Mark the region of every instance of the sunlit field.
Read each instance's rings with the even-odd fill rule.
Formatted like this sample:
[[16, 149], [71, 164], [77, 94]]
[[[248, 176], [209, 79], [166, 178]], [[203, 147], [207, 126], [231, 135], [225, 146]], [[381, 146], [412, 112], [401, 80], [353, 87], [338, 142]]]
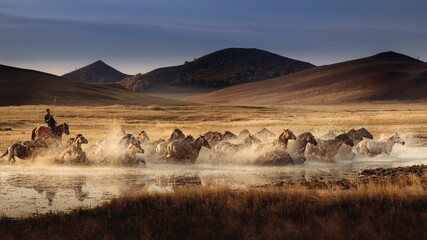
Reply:
[[1, 107], [0, 128], [12, 127], [12, 131], [0, 131], [0, 149], [6, 149], [8, 145], [16, 141], [30, 140], [31, 130], [35, 127], [43, 125], [44, 110], [48, 107], [53, 108], [53, 114], [58, 124], [65, 122], [70, 125], [71, 136], [80, 133], [87, 137], [89, 141], [94, 141], [107, 138], [115, 127], [121, 126], [128, 132], [136, 135], [142, 130], [146, 130], [151, 139], [167, 138], [175, 128], [179, 128], [186, 134], [197, 136], [211, 130], [222, 131], [229, 130], [236, 134], [243, 129], [249, 129], [253, 134], [265, 127], [278, 134], [286, 127], [297, 133], [309, 131], [320, 136], [330, 131], [341, 132], [347, 131], [352, 128], [365, 127], [377, 138], [382, 134], [390, 134], [397, 133], [421, 139], [427, 138], [427, 104], [422, 103], [418, 104], [371, 104], [319, 106], [300, 106], [296, 105], [288, 106], [224, 106], [212, 105], [165, 107], [155, 106], [142, 107], [117, 105], [104, 107], [37, 106]]
[[[177, 106], [123, 106], [119, 105], [102, 107], [38, 106], [13, 106], [0, 108], [0, 149], [3, 153], [11, 143], [30, 140], [32, 128], [43, 125], [44, 110], [50, 107], [58, 124], [68, 122], [71, 134], [63, 137], [63, 141], [82, 133], [90, 142], [83, 149], [96, 142], [114, 137], [118, 127], [136, 136], [144, 129], [152, 140], [167, 139], [176, 127], [196, 138], [208, 131], [230, 131], [237, 134], [245, 128], [254, 134], [266, 127], [277, 135], [285, 129], [291, 129], [296, 135], [308, 131], [319, 139], [331, 132], [338, 134], [354, 128], [366, 127], [376, 139], [398, 133], [406, 141], [405, 145], [394, 146], [392, 154], [370, 158], [365, 157], [328, 163], [306, 162], [300, 165], [280, 166], [253, 166], [252, 162], [243, 160], [251, 155], [250, 151], [234, 156], [226, 164], [210, 161], [211, 150], [204, 148], [194, 165], [159, 164], [153, 156], [143, 154], [146, 164], [132, 167], [112, 166], [65, 166], [38, 158], [34, 160], [17, 160], [15, 164], [0, 160], [1, 202], [0, 238], [5, 239], [12, 236], [26, 238], [123, 238], [136, 236], [142, 238], [273, 238], [327, 238], [331, 236], [342, 238], [351, 231], [353, 239], [382, 237], [399, 238], [419, 238], [423, 236], [427, 217], [426, 167], [422, 165], [427, 163], [427, 104], [377, 104], [314, 106], [231, 106], [209, 105]], [[378, 169], [373, 173], [363, 174], [362, 169]], [[397, 173], [381, 168], [400, 169]], [[41, 226], [54, 226], [46, 230]], [[96, 235], [101, 230], [105, 235]], [[410, 168], [413, 164], [421, 167]]]

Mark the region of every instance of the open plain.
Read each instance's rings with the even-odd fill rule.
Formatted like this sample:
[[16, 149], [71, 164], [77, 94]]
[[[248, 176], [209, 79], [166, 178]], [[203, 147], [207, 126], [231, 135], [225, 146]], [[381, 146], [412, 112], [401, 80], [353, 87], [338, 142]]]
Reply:
[[[349, 231], [360, 237], [396, 236], [400, 238], [412, 236], [421, 237], [427, 214], [426, 168], [422, 165], [427, 163], [427, 103], [383, 103], [328, 105], [281, 105], [257, 106], [231, 105], [139, 106], [134, 105], [92, 106], [57, 106], [35, 105], [1, 107], [0, 126], [0, 150], [5, 151], [13, 142], [29, 140], [33, 128], [42, 124], [44, 109], [50, 106], [58, 123], [68, 122], [71, 136], [64, 136], [63, 141], [77, 134], [83, 134], [89, 141], [83, 150], [96, 141], [111, 138], [119, 127], [135, 135], [144, 129], [152, 140], [167, 138], [176, 127], [186, 134], [198, 136], [208, 131], [230, 131], [236, 134], [246, 128], [253, 134], [265, 127], [278, 135], [284, 128], [291, 129], [296, 135], [309, 130], [318, 139], [331, 132], [339, 133], [355, 128], [365, 127], [374, 135], [374, 139], [398, 133], [407, 141], [404, 146], [395, 146], [391, 154], [372, 158], [358, 156], [354, 160], [345, 159], [332, 163], [306, 162], [301, 165], [277, 166], [253, 166], [252, 162], [246, 160], [253, 152], [247, 151], [241, 155], [234, 156], [225, 163], [218, 163], [210, 161], [211, 150], [203, 149], [195, 164], [183, 165], [159, 163], [148, 154], [143, 154], [147, 165], [134, 167], [106, 166], [63, 166], [38, 157], [34, 160], [19, 160], [14, 164], [2, 161], [0, 167], [1, 185], [0, 196], [3, 206], [1, 214], [5, 217], [0, 222], [2, 237], [12, 236], [54, 238], [61, 236], [68, 238], [93, 237], [102, 228], [105, 235], [97, 236], [101, 238], [128, 236], [139, 236], [143, 238], [160, 238], [171, 235], [180, 238], [208, 236], [212, 238], [227, 237], [251, 238], [278, 237], [306, 238], [318, 234], [321, 239], [330, 236], [342, 237]], [[47, 231], [32, 226], [26, 233], [20, 230], [29, 226], [48, 225], [59, 220], [62, 226], [77, 226], [73, 219], [80, 219], [87, 228], [82, 232], [72, 230], [68, 232], [58, 226]], [[302, 208], [305, 203], [309, 206], [304, 213], [290, 212], [283, 209]], [[404, 224], [403, 228], [412, 231], [411, 235], [405, 235], [395, 229], [398, 224]], [[205, 228], [195, 224], [204, 218], [210, 216]], [[166, 221], [166, 232], [151, 224], [161, 224]], [[212, 209], [221, 209], [222, 214], [211, 214]], [[128, 214], [131, 209], [138, 209], [136, 215]], [[373, 231], [378, 225], [382, 230], [378, 232]], [[325, 217], [330, 220], [318, 225]], [[127, 234], [125, 229], [136, 229]], [[236, 220], [230, 214], [238, 214]], [[377, 204], [385, 204], [380, 209]], [[384, 219], [378, 222], [375, 217]], [[128, 218], [136, 219], [129, 223]]]

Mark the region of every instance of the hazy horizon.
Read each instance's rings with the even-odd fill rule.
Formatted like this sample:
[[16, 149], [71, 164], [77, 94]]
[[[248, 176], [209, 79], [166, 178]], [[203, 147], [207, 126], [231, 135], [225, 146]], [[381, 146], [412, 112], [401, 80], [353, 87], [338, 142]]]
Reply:
[[285, 1], [273, 0], [265, 2], [235, 0], [231, 2], [223, 1], [203, 1], [189, 0], [178, 2], [166, 0], [160, 1], [146, 1], [126, 0], [122, 1], [104, 0], [24, 0], [20, 1], [4, 0], [0, 5], [0, 27], [2, 34], [0, 41], [0, 64], [33, 69], [61, 75], [99, 60], [103, 61], [126, 74], [144, 73], [157, 68], [181, 64], [217, 50], [231, 47], [258, 48], [287, 57], [312, 63], [316, 65], [324, 65], [364, 57], [391, 50], [422, 60], [427, 58], [427, 47], [424, 43], [427, 38], [427, 17], [423, 11], [427, 6], [427, 2], [416, 0], [403, 2], [379, 0], [369, 1], [365, 0], [350, 3], [334, 0], [323, 2], [311, 0], [297, 1], [291, 0]]

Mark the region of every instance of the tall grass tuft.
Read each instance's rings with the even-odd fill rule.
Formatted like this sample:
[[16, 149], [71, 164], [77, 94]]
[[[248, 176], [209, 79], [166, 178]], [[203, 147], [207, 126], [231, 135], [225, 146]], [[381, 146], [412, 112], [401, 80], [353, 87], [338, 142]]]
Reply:
[[173, 193], [146, 193], [114, 200], [100, 207], [90, 210], [79, 209], [68, 214], [52, 214], [25, 219], [10, 219], [4, 218], [0, 220], [0, 239], [314, 239], [425, 239], [427, 226], [427, 193], [424, 184], [415, 179], [411, 185], [403, 187], [399, 184], [387, 183], [380, 184], [372, 182], [364, 183], [348, 190], [327, 189], [313, 190], [296, 186], [292, 188], [281, 188], [277, 187], [243, 190], [235, 190], [225, 187], [220, 189], [200, 188], [178, 189]]

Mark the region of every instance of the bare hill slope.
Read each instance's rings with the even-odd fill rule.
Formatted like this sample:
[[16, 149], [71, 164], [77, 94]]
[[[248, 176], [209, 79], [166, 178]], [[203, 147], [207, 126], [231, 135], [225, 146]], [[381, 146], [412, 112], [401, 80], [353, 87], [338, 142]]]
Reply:
[[138, 74], [134, 76], [130, 76], [119, 82], [124, 86], [134, 91], [169, 91], [167, 86], [188, 87], [197, 87], [216, 89], [228, 86], [249, 82], [254, 82], [285, 75], [314, 67], [312, 64], [288, 58], [259, 49], [233, 48], [227, 48], [206, 55], [182, 65], [156, 69], [145, 74]]
[[99, 59], [98, 61], [78, 69], [69, 73], [62, 75], [66, 79], [78, 82], [93, 83], [113, 83], [119, 81], [128, 76], [117, 70], [108, 65]]
[[427, 64], [416, 59], [394, 52], [385, 52], [370, 57], [324, 66], [312, 68], [301, 72], [263, 81], [238, 85], [207, 93], [188, 97], [187, 100], [198, 102], [232, 103], [253, 104], [277, 104], [286, 103], [319, 104], [323, 103], [332, 104], [350, 102], [381, 101], [408, 101], [427, 99]]
[[0, 105], [4, 106], [11, 105], [48, 104], [52, 104], [56, 96], [58, 105], [98, 105], [121, 104], [134, 104], [149, 105], [153, 104], [164, 105], [179, 105], [183, 102], [132, 92], [117, 84], [96, 85], [92, 84], [80, 83], [65, 80], [61, 77], [37, 71], [17, 68], [3, 65], [0, 65]]

